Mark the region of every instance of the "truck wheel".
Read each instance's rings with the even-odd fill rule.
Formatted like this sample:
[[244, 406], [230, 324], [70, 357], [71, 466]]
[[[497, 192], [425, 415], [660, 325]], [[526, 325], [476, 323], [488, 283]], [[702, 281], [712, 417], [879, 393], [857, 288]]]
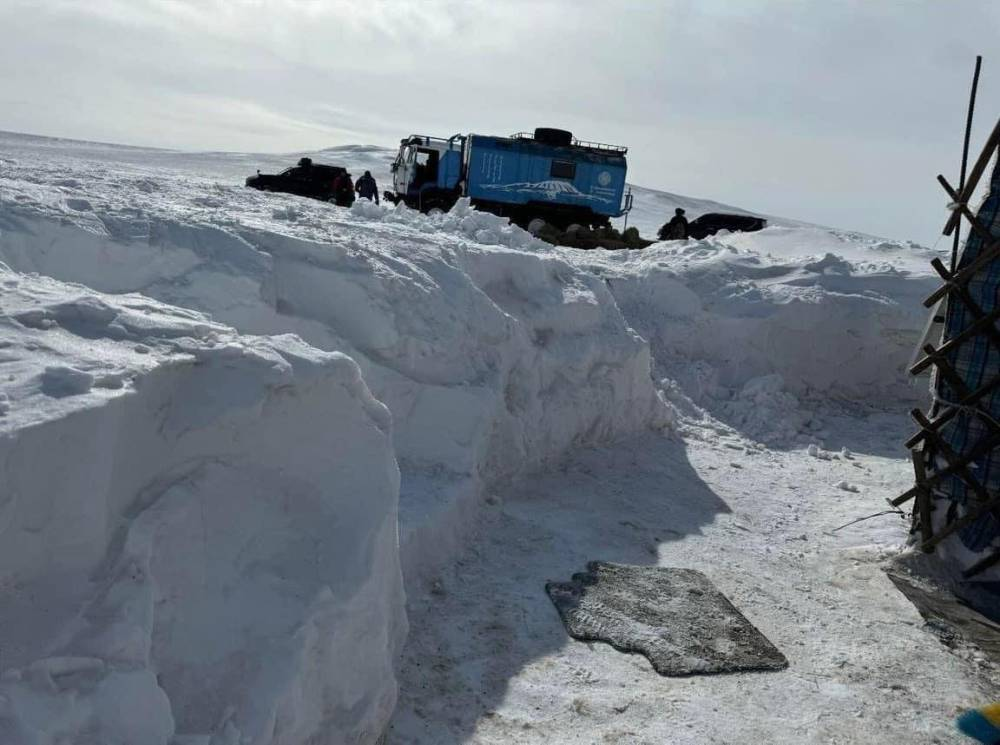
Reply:
[[438, 216], [444, 214], [444, 210], [439, 207], [431, 207], [427, 212], [427, 216]]
[[528, 232], [536, 236], [545, 228], [547, 224], [546, 221], [541, 218], [534, 218], [528, 223], [527, 228]]

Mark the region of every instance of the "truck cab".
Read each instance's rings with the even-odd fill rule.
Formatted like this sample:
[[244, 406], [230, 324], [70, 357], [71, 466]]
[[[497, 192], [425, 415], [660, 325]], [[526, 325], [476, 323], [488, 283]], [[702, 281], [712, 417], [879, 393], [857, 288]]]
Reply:
[[465, 138], [459, 134], [447, 139], [416, 135], [401, 140], [400, 148], [392, 165], [394, 195], [385, 195], [393, 201], [404, 201], [408, 206], [425, 211], [435, 208], [449, 209], [460, 195], [460, 181]]

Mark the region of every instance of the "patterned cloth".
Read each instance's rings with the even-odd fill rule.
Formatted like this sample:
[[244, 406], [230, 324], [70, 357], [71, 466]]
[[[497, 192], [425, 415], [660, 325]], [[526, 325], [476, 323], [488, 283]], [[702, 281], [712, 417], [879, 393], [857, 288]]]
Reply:
[[[969, 391], [973, 391], [1000, 374], [1000, 351], [984, 333], [977, 333], [949, 352], [947, 358]], [[942, 437], [959, 456], [967, 453], [992, 432], [985, 418], [964, 409], [940, 430]], [[983, 312], [988, 313], [995, 308], [1000, 297], [1000, 259], [994, 259], [976, 273], [967, 286], [968, 292]], [[993, 514], [988, 514], [958, 532], [960, 540], [971, 551], [980, 552], [989, 547], [1000, 534], [1000, 521]], [[995, 236], [1000, 238], [1000, 160], [994, 166], [988, 193], [978, 212], [979, 221]], [[994, 449], [973, 461], [970, 470], [991, 494], [1000, 494], [1000, 452]], [[960, 298], [953, 294], [949, 296], [942, 342], [954, 337], [974, 322], [975, 318]], [[963, 505], [976, 500], [975, 492], [956, 476], [946, 476], [936, 487], [935, 496]], [[977, 232], [971, 232], [959, 261], [957, 272], [972, 263], [988, 245]], [[963, 397], [937, 372], [932, 383], [933, 393], [940, 406], [959, 401]], [[1000, 422], [1000, 389], [980, 400], [992, 418]], [[930, 446], [927, 451], [928, 475], [945, 465]], [[965, 510], [959, 509], [957, 515], [961, 515]]]

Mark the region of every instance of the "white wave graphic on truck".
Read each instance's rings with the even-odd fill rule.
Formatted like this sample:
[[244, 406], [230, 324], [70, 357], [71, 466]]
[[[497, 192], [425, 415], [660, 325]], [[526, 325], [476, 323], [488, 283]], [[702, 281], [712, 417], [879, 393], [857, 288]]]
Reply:
[[539, 196], [551, 201], [555, 201], [561, 196], [569, 196], [587, 200], [602, 202], [612, 201], [606, 197], [594, 194], [585, 194], [575, 187], [572, 183], [554, 180], [548, 180], [539, 182], [524, 182], [505, 184], [479, 184], [481, 189], [510, 193], [524, 193]]

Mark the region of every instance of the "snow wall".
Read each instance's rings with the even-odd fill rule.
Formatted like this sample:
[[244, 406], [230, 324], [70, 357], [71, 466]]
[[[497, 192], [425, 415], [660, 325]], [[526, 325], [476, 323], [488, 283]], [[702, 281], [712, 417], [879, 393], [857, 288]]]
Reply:
[[0, 257], [14, 267], [88, 285], [104, 292], [139, 292], [171, 304], [200, 310], [247, 333], [268, 334], [294, 332], [319, 349], [343, 351], [358, 362], [374, 395], [394, 412], [396, 453], [402, 470], [401, 535], [405, 573], [415, 576], [454, 551], [485, 488], [538, 467], [576, 445], [607, 440], [668, 422], [668, 411], [651, 383], [649, 346], [624, 320], [605, 282], [550, 253], [519, 250], [539, 243], [524, 231], [462, 205], [435, 222], [404, 207], [392, 211], [360, 201], [350, 215], [288, 197], [288, 206], [253, 219], [254, 207], [266, 197], [253, 192], [233, 190], [240, 216], [224, 223], [176, 218], [169, 203], [153, 203], [160, 213], [143, 210], [101, 212], [88, 203], [82, 215], [61, 198], [55, 203], [10, 206], [1, 216]]
[[[0, 258], [21, 273], [35, 272], [110, 293], [138, 292], [174, 306], [195, 309], [246, 334], [293, 335], [251, 343], [306, 360], [324, 360], [335, 350], [355, 360], [370, 391], [393, 415], [391, 442], [345, 444], [333, 457], [316, 443], [351, 428], [350, 401], [310, 399], [273, 434], [262, 433], [264, 421], [211, 414], [192, 431], [221, 422], [229, 439], [260, 443], [263, 463], [295, 459], [274, 471], [293, 480], [300, 466], [318, 488], [331, 477], [357, 484], [352, 497], [372, 511], [349, 547], [382, 546], [376, 513], [395, 526], [395, 504], [365, 496], [385, 475], [369, 464], [394, 454], [400, 470], [398, 560], [408, 584], [420, 581], [459, 547], [485, 494], [502, 482], [544, 466], [575, 446], [621, 438], [647, 428], [670, 426], [677, 406], [702, 405], [722, 413], [749, 434], [783, 441], [800, 431], [798, 399], [815, 394], [875, 403], [912, 395], [902, 371], [923, 319], [907, 300], [924, 292], [923, 280], [891, 265], [873, 266], [833, 254], [808, 260], [763, 258], [759, 247], [800, 240], [810, 252], [826, 242], [839, 254], [858, 246], [822, 231], [768, 229], [741, 247], [735, 237], [657, 246], [642, 252], [582, 252], [552, 248], [504, 221], [460, 204], [448, 215], [430, 216], [358, 202], [349, 213], [313, 201], [225, 186], [198, 177], [61, 159], [51, 166], [9, 161], [0, 212]], [[179, 732], [260, 732], [260, 742], [297, 742], [320, 717], [345, 742], [370, 742], [387, 718], [396, 685], [378, 655], [365, 662], [366, 644], [342, 659], [318, 656], [315, 667], [292, 667], [286, 680], [336, 689], [349, 684], [357, 699], [314, 709], [277, 685], [262, 685], [260, 698], [245, 706], [241, 673], [214, 679], [214, 697], [189, 698], [171, 682], [201, 675], [202, 653], [216, 638], [211, 624], [199, 624], [178, 647], [131, 669], [173, 670], [160, 684]], [[348, 571], [327, 598], [336, 609], [358, 594], [343, 632], [381, 635], [383, 656], [393, 655], [403, 631], [391, 551], [369, 581], [362, 571]], [[82, 606], [94, 629], [112, 628], [99, 598], [50, 590], [49, 597], [70, 599], [50, 616], [60, 658], [87, 659], [82, 632], [59, 623]], [[197, 354], [189, 386], [171, 400], [228, 400], [228, 387], [247, 390], [245, 361], [219, 360], [216, 375], [202, 379]], [[191, 548], [184, 520], [156, 522], [130, 544], [107, 533], [104, 554], [159, 540]], [[275, 620], [244, 613], [245, 667], [254, 668], [277, 647], [266, 631]], [[142, 440], [130, 415], [90, 444], [94, 462]], [[255, 511], [231, 510], [209, 530], [236, 538], [261, 531]], [[116, 483], [118, 505], [127, 515], [146, 502], [144, 483]], [[231, 490], [201, 476], [180, 480], [189, 502]], [[21, 691], [41, 647], [29, 639], [12, 676]], [[332, 626], [309, 625], [313, 606], [299, 603], [282, 619], [323, 636]], [[25, 588], [45, 587], [42, 556], [25, 560]], [[159, 413], [138, 384], [111, 397]], [[70, 414], [55, 413], [48, 425], [54, 438], [74, 432]], [[270, 564], [291, 583], [306, 566], [283, 557]], [[189, 458], [212, 458], [213, 437], [190, 440]], [[19, 442], [29, 435], [12, 406], [6, 424]], [[55, 315], [38, 320], [46, 334], [67, 324]], [[188, 592], [176, 592], [174, 614], [186, 618]], [[173, 482], [156, 460], [147, 480]], [[245, 592], [243, 576], [229, 578], [231, 593]], [[257, 712], [274, 712], [275, 736]], [[98, 361], [86, 357], [77, 365], [87, 376]], [[175, 308], [169, 311], [207, 324], [205, 317]], [[176, 571], [190, 582], [198, 561]], [[92, 498], [67, 488], [84, 510]], [[191, 617], [204, 618], [195, 592]], [[289, 546], [300, 540], [299, 527], [289, 530]], [[288, 445], [311, 440], [299, 453]], [[336, 466], [351, 476], [330, 476]]]
[[814, 441], [822, 432], [814, 413], [830, 406], [903, 408], [927, 396], [925, 387], [909, 378], [906, 369], [925, 319], [921, 302], [936, 285], [927, 268], [931, 252], [926, 249], [823, 229], [778, 227], [751, 234], [723, 234], [700, 241], [661, 243], [643, 251], [586, 252], [577, 263], [606, 282], [629, 324], [649, 340], [661, 388], [684, 413], [705, 409], [746, 436], [777, 446]]
[[395, 704], [394, 662], [406, 631], [397, 539], [398, 473], [391, 444], [391, 415], [366, 388], [356, 364], [344, 355], [319, 351], [292, 337], [245, 337], [202, 316], [134, 295], [108, 296], [46, 278], [20, 275], [0, 265], [0, 368], [4, 376], [0, 440], [0, 626], [4, 667], [0, 683], [0, 741], [6, 744], [68, 742], [137, 745], [170, 743], [174, 735], [205, 736], [183, 742], [234, 743], [371, 742], [379, 735]]
[[[114, 331], [94, 330], [87, 308], [131, 301], [231, 336], [237, 351], [216, 353], [214, 345], [173, 341], [182, 357], [147, 372], [112, 395], [95, 383], [77, 396], [59, 397], [44, 384], [45, 366], [31, 374], [37, 397], [11, 396], [5, 447], [20, 449], [6, 461], [25, 503], [65, 494], [66, 514], [102, 515], [82, 548], [60, 537], [67, 525], [23, 529], [12, 587], [45, 589], [45, 610], [30, 605], [19, 612], [22, 620], [44, 611], [53, 624], [20, 643], [22, 655], [2, 661], [11, 685], [4, 722], [14, 742], [45, 742], [42, 732], [100, 728], [110, 742], [162, 742], [167, 731], [279, 743], [307, 742], [319, 730], [332, 742], [373, 742], [389, 718], [396, 690], [391, 668], [405, 625], [399, 588], [392, 580], [399, 561], [411, 583], [454, 554], [487, 490], [559, 457], [570, 448], [669, 425], [670, 410], [652, 383], [649, 346], [625, 321], [605, 283], [550, 253], [530, 251], [534, 239], [497, 218], [460, 207], [431, 226], [420, 214], [361, 205], [348, 215], [300, 201], [234, 190], [216, 211], [182, 215], [170, 199], [121, 206], [62, 196], [62, 187], [30, 187], [31, 198], [0, 204], [0, 253], [29, 298], [52, 276], [111, 294], [65, 307], [31, 314], [5, 310], [11, 327], [48, 335], [75, 331], [66, 378], [101, 380], [104, 359], [85, 350], [120, 334], [109, 310], [93, 313]], [[393, 427], [364, 425], [358, 390], [353, 398], [309, 381], [333, 369], [376, 396], [392, 413]], [[17, 416], [53, 400], [87, 402], [96, 397], [101, 414], [54, 409], [49, 420], [30, 425]], [[156, 323], [146, 336], [130, 329], [113, 357], [152, 359], [128, 345], [155, 347], [162, 332]], [[123, 686], [145, 691], [132, 714], [120, 719], [108, 704]], [[346, 553], [340, 570], [318, 575], [315, 565], [335, 549]], [[181, 306], [200, 310], [244, 333], [286, 336], [250, 341]], [[274, 500], [285, 481], [301, 485], [303, 505]], [[304, 388], [287, 410], [270, 411], [272, 397]], [[336, 506], [328, 515], [309, 501], [325, 488]], [[58, 469], [38, 469], [40, 453], [56, 450]], [[402, 474], [397, 527], [393, 454]], [[119, 681], [119, 668], [145, 677]], [[295, 553], [301, 543], [314, 549], [307, 557]], [[203, 338], [191, 328], [173, 335]]]

